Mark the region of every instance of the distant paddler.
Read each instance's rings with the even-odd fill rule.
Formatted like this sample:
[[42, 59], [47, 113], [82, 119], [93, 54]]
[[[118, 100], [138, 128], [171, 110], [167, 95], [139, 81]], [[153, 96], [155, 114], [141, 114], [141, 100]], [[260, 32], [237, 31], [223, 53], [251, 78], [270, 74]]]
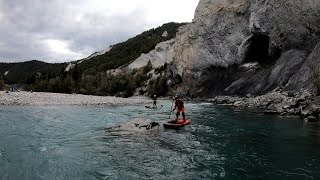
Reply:
[[[145, 106], [146, 108], [153, 109], [157, 109], [157, 97], [155, 94], [152, 99], [153, 99], [153, 106]], [[163, 107], [163, 105], [160, 106]]]
[[154, 95], [153, 100], [153, 108], [157, 108], [157, 97], [158, 96]]

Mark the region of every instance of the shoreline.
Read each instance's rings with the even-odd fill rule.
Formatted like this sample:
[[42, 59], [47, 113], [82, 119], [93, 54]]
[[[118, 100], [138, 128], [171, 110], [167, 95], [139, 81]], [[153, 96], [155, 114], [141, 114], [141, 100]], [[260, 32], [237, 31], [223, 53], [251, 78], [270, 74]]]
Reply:
[[0, 91], [0, 105], [5, 106], [57, 106], [61, 105], [72, 106], [77, 106], [100, 105], [105, 105], [110, 106], [114, 105], [118, 106], [125, 105], [151, 104], [152, 104], [152, 100], [146, 97], [140, 96], [128, 98], [124, 98], [112, 96], [99, 96], [76, 94], [49, 93], [47, 92], [26, 92], [28, 91], [12, 92]]
[[258, 96], [254, 96], [248, 95], [246, 97], [232, 96], [218, 96], [206, 100], [207, 102], [211, 102], [220, 105], [225, 105], [230, 106], [236, 109], [241, 109], [248, 108], [259, 109], [265, 114], [271, 114], [283, 116], [298, 116], [306, 122], [320, 122], [320, 97], [315, 95], [307, 90], [302, 90], [296, 93], [287, 92], [277, 89], [273, 91], [263, 95]]
[[[283, 116], [287, 116], [291, 115], [298, 116], [306, 122], [320, 122], [320, 96], [316, 96], [308, 91], [302, 90], [296, 93], [285, 92], [280, 89], [277, 89], [261, 96], [255, 96], [247, 95], [246, 97], [232, 96], [217, 96], [213, 98], [199, 100], [220, 105], [225, 105], [230, 106], [236, 109], [252, 108], [261, 110], [265, 114], [271, 114]], [[93, 105], [108, 106], [144, 105], [150, 105], [153, 103], [153, 99], [143, 96], [136, 96], [128, 98], [124, 98], [112, 96], [99, 96], [76, 94], [49, 93], [47, 92], [26, 92], [28, 91], [12, 92], [0, 91], [0, 106], [92, 106]], [[162, 98], [158, 98], [158, 100], [164, 100], [168, 98], [164, 97]]]

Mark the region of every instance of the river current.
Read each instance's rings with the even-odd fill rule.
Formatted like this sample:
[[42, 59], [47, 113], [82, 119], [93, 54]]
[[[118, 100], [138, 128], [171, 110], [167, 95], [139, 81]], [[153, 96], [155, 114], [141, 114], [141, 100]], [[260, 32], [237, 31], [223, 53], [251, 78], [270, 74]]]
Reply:
[[[169, 117], [170, 101], [165, 101], [159, 109], [147, 109], [143, 106], [122, 106], [118, 107], [98, 106], [0, 106], [0, 179], [6, 180], [11, 179], [15, 180], [26, 179], [34, 180], [41, 179], [82, 179], [86, 180], [95, 179], [228, 179], [320, 179], [320, 124], [304, 123], [299, 118], [267, 115], [250, 110], [235, 110], [228, 107], [215, 105], [208, 103], [200, 103], [186, 102], [186, 110], [187, 118], [191, 119], [191, 124], [179, 130], [173, 130], [163, 129], [162, 125]], [[161, 126], [148, 131], [131, 125], [136, 124], [142, 125], [150, 121], [158, 122]]]

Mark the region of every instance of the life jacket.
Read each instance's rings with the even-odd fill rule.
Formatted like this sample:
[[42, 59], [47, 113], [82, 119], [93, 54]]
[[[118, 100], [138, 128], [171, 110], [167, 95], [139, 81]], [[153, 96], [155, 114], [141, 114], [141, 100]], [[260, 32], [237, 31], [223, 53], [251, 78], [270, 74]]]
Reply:
[[178, 107], [180, 109], [184, 107], [184, 104], [182, 100], [178, 99], [177, 101], [176, 99], [175, 106]]

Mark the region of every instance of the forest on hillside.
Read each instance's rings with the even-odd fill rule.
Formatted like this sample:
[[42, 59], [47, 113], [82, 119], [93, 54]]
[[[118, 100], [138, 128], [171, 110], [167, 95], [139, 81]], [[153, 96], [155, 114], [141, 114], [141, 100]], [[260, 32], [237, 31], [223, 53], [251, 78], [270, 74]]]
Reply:
[[[124, 42], [113, 45], [110, 50], [104, 54], [93, 57], [84, 61], [80, 60], [74, 63], [74, 67], [65, 72], [68, 63], [56, 64], [50, 64], [38, 61], [32, 61], [21, 63], [10, 64], [6, 63], [0, 63], [0, 87], [3, 90], [4, 84], [23, 84], [26, 90], [30, 90], [44, 92], [67, 93], [76, 93], [98, 95], [113, 95], [125, 97], [132, 96], [137, 87], [147, 86], [149, 88], [140, 90], [140, 94], [153, 94], [164, 95], [167, 91], [165, 71], [166, 65], [155, 70], [160, 75], [155, 79], [149, 81], [151, 75], [149, 73], [152, 68], [150, 63], [144, 67], [131, 72], [124, 72], [114, 75], [107, 71], [121, 67], [125, 67], [136, 59], [143, 53], [147, 53], [154, 49], [158, 43], [169, 40], [175, 37], [178, 28], [185, 23], [166, 23], [160, 27], [148, 30]], [[6, 75], [3, 75], [6, 71], [10, 72]]]

